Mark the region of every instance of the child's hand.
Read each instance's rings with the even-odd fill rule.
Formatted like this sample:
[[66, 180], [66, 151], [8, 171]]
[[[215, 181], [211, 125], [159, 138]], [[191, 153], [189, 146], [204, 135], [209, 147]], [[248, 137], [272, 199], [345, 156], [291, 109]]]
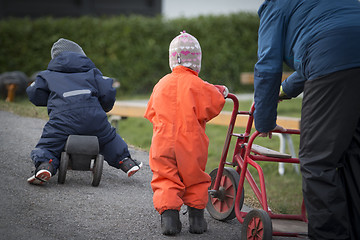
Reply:
[[214, 85], [224, 97], [225, 99], [228, 95], [229, 91], [227, 87], [223, 85]]

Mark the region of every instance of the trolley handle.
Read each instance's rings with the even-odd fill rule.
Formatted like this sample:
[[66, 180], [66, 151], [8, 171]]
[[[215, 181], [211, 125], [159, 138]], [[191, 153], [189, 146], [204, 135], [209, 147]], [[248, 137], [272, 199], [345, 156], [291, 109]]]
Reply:
[[236, 100], [238, 103], [238, 98], [236, 97], [237, 96], [231, 93], [228, 93], [227, 97], [225, 98], [229, 98], [235, 102]]
[[[286, 131], [285, 132], [277, 130], [275, 131], [270, 131], [273, 133], [290, 134], [300, 134], [300, 130], [298, 129], [286, 129]], [[250, 138], [247, 144], [251, 149], [251, 147], [255, 139], [260, 133], [260, 132], [256, 130], [253, 134], [251, 134]]]
[[270, 131], [274, 133], [289, 134], [300, 134], [300, 130], [298, 129], [286, 129], [286, 131], [284, 132], [278, 130], [274, 131]]

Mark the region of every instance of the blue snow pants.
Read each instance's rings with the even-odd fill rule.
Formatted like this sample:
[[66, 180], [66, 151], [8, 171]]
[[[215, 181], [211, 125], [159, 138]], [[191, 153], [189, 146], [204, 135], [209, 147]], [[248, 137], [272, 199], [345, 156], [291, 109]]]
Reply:
[[111, 126], [104, 111], [98, 107], [85, 107], [59, 112], [54, 111], [49, 114], [49, 120], [44, 127], [41, 137], [35, 148], [31, 153], [31, 157], [36, 167], [39, 162], [49, 161], [51, 158], [55, 171], [59, 166], [61, 153], [64, 149], [68, 135], [90, 135], [97, 136], [99, 141], [100, 152], [109, 165], [119, 169], [120, 165], [119, 162], [126, 157], [130, 157], [127, 145], [121, 137], [116, 133], [116, 129]]

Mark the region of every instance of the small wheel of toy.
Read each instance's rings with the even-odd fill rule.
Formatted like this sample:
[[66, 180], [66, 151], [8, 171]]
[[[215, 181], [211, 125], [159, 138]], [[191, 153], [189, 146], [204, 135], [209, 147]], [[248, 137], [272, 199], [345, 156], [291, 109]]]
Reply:
[[246, 216], [242, 225], [241, 232], [241, 239], [254, 240], [268, 240], [272, 239], [272, 224], [271, 219], [267, 212], [263, 210], [259, 209], [252, 209]]
[[58, 178], [58, 183], [63, 184], [65, 183], [66, 175], [69, 163], [69, 154], [66, 152], [62, 152], [61, 155], [60, 165], [59, 169]]
[[103, 155], [99, 154], [98, 154], [96, 158], [94, 166], [92, 170], [93, 174], [93, 177], [92, 186], [97, 187], [99, 185], [101, 178], [103, 167], [104, 158]]
[[[211, 185], [209, 189], [209, 200], [207, 205], [207, 209], [210, 215], [215, 219], [223, 221], [230, 220], [236, 217], [235, 212], [235, 200], [237, 192], [240, 177], [236, 170], [232, 168], [224, 167], [223, 174], [220, 182], [219, 191], [212, 190], [215, 183], [216, 176], [219, 169], [215, 169], [210, 173], [211, 179]], [[240, 208], [241, 210], [244, 200], [244, 188], [242, 191], [242, 196], [240, 200]]]

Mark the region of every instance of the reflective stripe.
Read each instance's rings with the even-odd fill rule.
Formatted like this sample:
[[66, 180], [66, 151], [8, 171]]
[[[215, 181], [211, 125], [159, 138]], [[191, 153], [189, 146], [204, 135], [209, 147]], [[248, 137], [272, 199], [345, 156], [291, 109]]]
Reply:
[[88, 89], [83, 89], [85, 90], [76, 90], [63, 93], [63, 97], [67, 97], [79, 95], [85, 94], [89, 94], [92, 92]]

